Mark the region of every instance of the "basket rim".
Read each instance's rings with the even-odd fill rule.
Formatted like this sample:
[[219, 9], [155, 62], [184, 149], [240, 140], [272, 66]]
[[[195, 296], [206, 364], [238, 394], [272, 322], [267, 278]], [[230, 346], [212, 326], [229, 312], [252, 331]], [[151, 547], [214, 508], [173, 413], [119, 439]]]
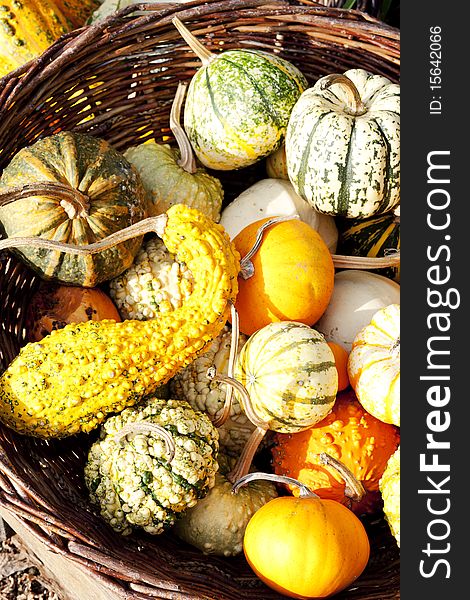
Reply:
[[[38, 58], [0, 79], [0, 138], [3, 118], [12, 111], [17, 103], [25, 103], [33, 111], [35, 96], [48, 79], [81, 59], [89, 47], [109, 43], [117, 37], [136, 34], [158, 25], [161, 31], [166, 32], [171, 28], [171, 18], [176, 15], [196, 29], [206, 22], [201, 19], [212, 15], [224, 16], [231, 11], [240, 18], [261, 14], [263, 18], [307, 26], [321, 21], [346, 32], [352, 28], [365, 36], [376, 36], [374, 43], [385, 59], [398, 70], [399, 60], [399, 30], [363, 12], [322, 6], [300, 5], [282, 0], [208, 0], [203, 3], [198, 0], [185, 4], [135, 4], [125, 8], [101, 21], [67, 34], [58, 40]], [[126, 586], [130, 587], [133, 598], [150, 599], [150, 589], [162, 594], [158, 597], [196, 598], [202, 600], [205, 596], [188, 596], [182, 591], [169, 591], [168, 586], [162, 587], [162, 578], [144, 582], [124, 566], [97, 549], [95, 541], [55, 517], [55, 509], [41, 492], [37, 490], [11, 462], [0, 438], [0, 506], [18, 518], [33, 535], [54, 552], [59, 553], [80, 564], [97, 575], [116, 597], [130, 598]], [[253, 598], [277, 598], [281, 596], [269, 595], [263, 587], [264, 596], [253, 595]], [[130, 16], [135, 10], [143, 11], [144, 15]]]

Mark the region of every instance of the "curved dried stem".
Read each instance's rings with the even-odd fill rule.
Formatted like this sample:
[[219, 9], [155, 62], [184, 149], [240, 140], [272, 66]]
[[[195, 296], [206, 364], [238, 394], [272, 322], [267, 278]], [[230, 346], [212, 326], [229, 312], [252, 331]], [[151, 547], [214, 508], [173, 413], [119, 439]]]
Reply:
[[207, 65], [216, 55], [213, 54], [208, 50], [205, 47], [186, 27], [177, 16], [172, 19], [173, 26], [174, 25], [182, 37], [191, 49], [196, 54], [203, 64], [203, 65]]
[[172, 105], [170, 115], [170, 128], [176, 140], [180, 153], [180, 158], [177, 163], [180, 166], [187, 172], [192, 174], [196, 172], [197, 168], [191, 144], [180, 122], [182, 105], [186, 93], [187, 85], [186, 83], [179, 82], [178, 86]]
[[71, 186], [58, 182], [38, 182], [23, 186], [11, 188], [0, 192], [0, 206], [5, 206], [19, 200], [35, 196], [41, 196], [54, 199], [59, 199], [61, 205], [67, 213], [70, 219], [79, 216], [87, 216], [90, 205], [88, 196]]
[[[230, 351], [227, 369], [227, 375], [232, 378], [234, 377], [234, 367], [237, 354], [239, 339], [239, 320], [238, 313], [233, 303], [230, 303], [232, 328], [231, 335], [231, 340]], [[215, 427], [219, 427], [225, 423], [229, 417], [232, 405], [233, 391], [233, 385], [226, 385], [226, 395], [221, 415], [212, 422]]]
[[345, 112], [354, 116], [359, 116], [366, 113], [367, 110], [355, 85], [347, 76], [340, 74], [331, 74], [322, 78], [320, 82], [320, 90], [326, 90], [331, 86], [337, 84], [343, 86], [348, 92], [350, 102]]
[[253, 459], [256, 452], [268, 429], [267, 425], [262, 426], [257, 426], [248, 439], [234, 467], [227, 475], [227, 479], [232, 483], [237, 481], [249, 472]]
[[129, 435], [145, 434], [150, 433], [156, 435], [164, 440], [168, 457], [169, 464], [174, 459], [176, 447], [172, 435], [163, 427], [151, 422], [134, 422], [127, 424], [119, 431], [114, 435], [113, 440], [116, 444], [120, 444], [123, 438]]
[[150, 217], [136, 223], [110, 235], [98, 242], [91, 244], [79, 246], [55, 241], [48, 240], [38, 237], [11, 237], [0, 241], [0, 250], [7, 248], [18, 248], [26, 246], [31, 246], [64, 252], [72, 254], [85, 255], [90, 255], [100, 252], [130, 239], [144, 235], [145, 233], [154, 232], [160, 237], [162, 237], [168, 218], [166, 214], [162, 214], [154, 217]]
[[391, 250], [387, 256], [381, 257], [365, 257], [341, 255], [332, 254], [333, 264], [336, 268], [365, 269], [377, 269], [391, 267], [398, 267], [400, 264], [400, 251], [396, 250]]
[[363, 498], [366, 492], [362, 484], [344, 464], [337, 460], [327, 453], [320, 453], [320, 459], [323, 464], [333, 467], [343, 478], [345, 482], [345, 495], [354, 502], [360, 502]]
[[254, 267], [251, 259], [259, 248], [262, 242], [264, 231], [273, 225], [282, 222], [292, 220], [298, 220], [301, 218], [297, 215], [288, 215], [284, 216], [274, 217], [265, 222], [258, 228], [255, 241], [252, 247], [248, 252], [241, 260], [240, 265], [241, 267], [240, 274], [243, 279], [248, 279], [254, 275]]
[[300, 491], [299, 498], [319, 498], [319, 496], [310, 490], [306, 485], [295, 479], [287, 476], [283, 476], [269, 473], [255, 472], [243, 476], [234, 483], [232, 487], [232, 493], [236, 493], [239, 488], [255, 480], [265, 480], [277, 483], [296, 486]]

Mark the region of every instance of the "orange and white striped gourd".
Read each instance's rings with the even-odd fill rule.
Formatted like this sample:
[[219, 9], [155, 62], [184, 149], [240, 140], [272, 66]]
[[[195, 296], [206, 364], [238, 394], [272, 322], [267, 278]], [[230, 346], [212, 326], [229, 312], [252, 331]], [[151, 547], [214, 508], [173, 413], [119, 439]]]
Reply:
[[385, 423], [400, 425], [400, 305], [392, 304], [376, 312], [370, 323], [359, 332], [354, 341], [348, 362], [348, 372], [351, 384], [359, 401], [368, 412]]

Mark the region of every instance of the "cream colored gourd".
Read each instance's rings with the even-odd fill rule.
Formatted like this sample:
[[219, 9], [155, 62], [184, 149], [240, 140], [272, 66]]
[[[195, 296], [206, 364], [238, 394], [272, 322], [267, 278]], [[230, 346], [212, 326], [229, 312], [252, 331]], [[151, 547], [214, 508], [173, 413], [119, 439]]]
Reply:
[[376, 312], [368, 325], [361, 330], [355, 338], [348, 361], [348, 373], [351, 384], [359, 401], [367, 412], [383, 422], [400, 426], [400, 305], [392, 304]]
[[331, 252], [335, 252], [338, 238], [338, 231], [333, 217], [319, 213], [297, 194], [289, 181], [271, 178], [259, 181], [244, 191], [223, 210], [220, 221], [232, 240], [237, 234], [250, 224], [266, 217], [283, 216], [297, 216], [319, 233]]
[[395, 282], [383, 276], [365, 271], [355, 270], [346, 270], [335, 274], [334, 290], [328, 306], [320, 320], [316, 323], [315, 328], [323, 334], [328, 341], [332, 341], [342, 345], [349, 353], [355, 337], [362, 328], [368, 325], [373, 315], [380, 309], [391, 304], [400, 302], [400, 286]]

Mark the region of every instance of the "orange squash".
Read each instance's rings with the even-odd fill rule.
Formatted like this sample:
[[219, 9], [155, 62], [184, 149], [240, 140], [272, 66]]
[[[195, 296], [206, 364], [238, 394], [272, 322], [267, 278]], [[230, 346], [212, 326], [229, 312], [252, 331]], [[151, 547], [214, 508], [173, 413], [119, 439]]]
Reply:
[[[256, 512], [249, 522], [244, 535], [244, 553], [249, 564], [260, 579], [271, 588], [285, 595], [295, 598], [327, 598], [341, 591], [357, 579], [367, 565], [370, 549], [367, 534], [360, 520], [349, 510], [338, 502], [317, 498], [304, 488], [300, 497], [284, 496], [271, 500]], [[256, 477], [256, 472], [243, 479]]]
[[[252, 275], [247, 278], [239, 277], [239, 291], [236, 302], [242, 332], [249, 335], [272, 322], [285, 321], [296, 321], [311, 326], [319, 319], [327, 307], [333, 290], [334, 280], [334, 267], [331, 255], [325, 243], [318, 233], [307, 224], [296, 219], [292, 219], [273, 224], [263, 231], [261, 243], [251, 259], [252, 267]], [[234, 239], [235, 247], [244, 258], [253, 247], [260, 227], [270, 219], [262, 219], [243, 229]]]
[[385, 423], [389, 423], [400, 426], [400, 305], [392, 304], [375, 313], [370, 323], [359, 332], [354, 341], [348, 361], [348, 372], [351, 384], [356, 393], [358, 400], [368, 412]]
[[31, 300], [26, 313], [26, 329], [29, 341], [33, 342], [40, 341], [53, 330], [62, 328], [69, 323], [79, 323], [91, 320], [98, 321], [105, 319], [112, 319], [118, 322], [122, 321], [118, 312], [112, 301], [104, 292], [97, 288], [86, 288], [58, 285], [51, 282], [42, 282], [40, 287]]
[[347, 366], [349, 354], [342, 346], [334, 342], [327, 341], [327, 343], [333, 353], [335, 361], [336, 368], [338, 373], [338, 392], [342, 391], [348, 388], [350, 384], [347, 370]]
[[[278, 474], [291, 476], [305, 484], [322, 498], [331, 499], [350, 505], [352, 510], [358, 514], [372, 513], [381, 508], [382, 503], [379, 488], [379, 483], [388, 461], [398, 446], [400, 437], [398, 428], [384, 423], [367, 413], [357, 401], [352, 390], [338, 395], [331, 413], [316, 425], [304, 431], [292, 434], [276, 434], [272, 451], [274, 471]], [[352, 503], [347, 495], [348, 490], [344, 480], [337, 470], [323, 463], [320, 458], [321, 452], [325, 452], [343, 463], [362, 484], [366, 492], [364, 497], [359, 503]]]

